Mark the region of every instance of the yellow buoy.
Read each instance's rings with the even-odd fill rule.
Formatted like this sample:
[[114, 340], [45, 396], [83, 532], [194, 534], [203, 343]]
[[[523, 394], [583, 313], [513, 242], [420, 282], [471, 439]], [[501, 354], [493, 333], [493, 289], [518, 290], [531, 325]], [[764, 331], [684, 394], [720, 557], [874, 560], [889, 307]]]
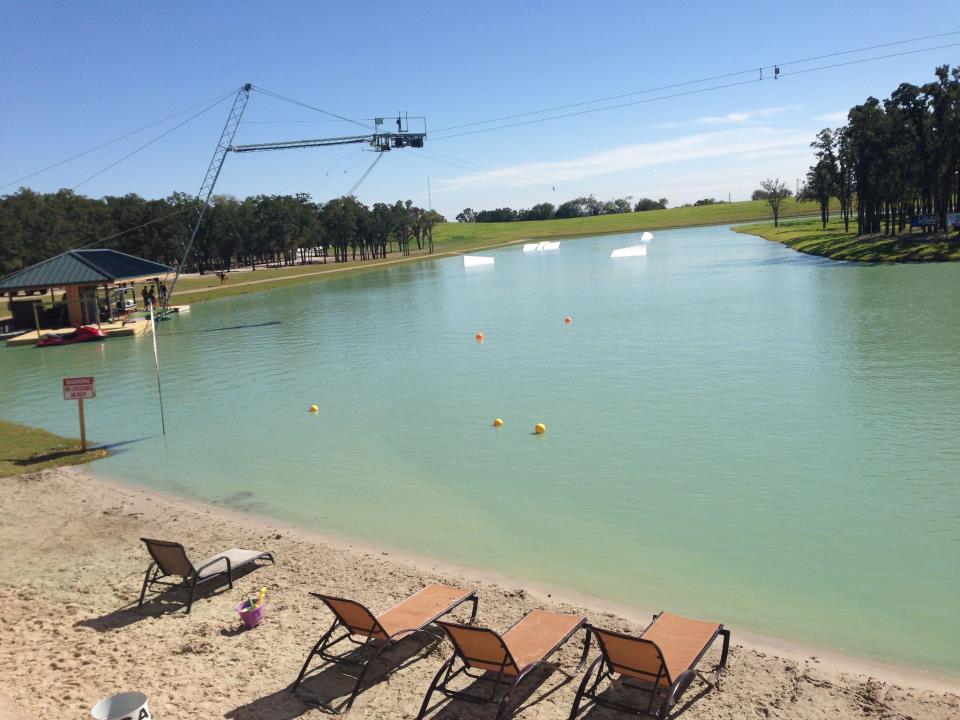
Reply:
[[570, 316], [565, 316], [563, 322], [566, 324], [571, 324], [572, 322], [572, 317]]
[[475, 336], [476, 341], [481, 343], [485, 340], [485, 336], [483, 332], [477, 332]]
[[546, 425], [543, 423], [537, 423], [535, 426], [535, 434], [539, 434], [537, 435], [544, 434], [546, 431]]
[[495, 418], [493, 422], [493, 426], [495, 427], [499, 427], [503, 426], [503, 420], [500, 418]]
[[311, 404], [308, 410], [312, 413], [316, 413], [320, 410], [319, 409], [318, 405], [314, 404]]

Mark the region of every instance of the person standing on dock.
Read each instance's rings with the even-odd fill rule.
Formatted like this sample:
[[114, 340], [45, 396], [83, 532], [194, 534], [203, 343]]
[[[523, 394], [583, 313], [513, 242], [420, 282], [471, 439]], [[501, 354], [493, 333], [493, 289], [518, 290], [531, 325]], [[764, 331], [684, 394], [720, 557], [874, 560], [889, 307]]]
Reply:
[[145, 311], [149, 309], [149, 295], [148, 290], [146, 285], [141, 290], [141, 294], [143, 301]]
[[167, 303], [168, 291], [166, 284], [161, 282], [160, 287], [160, 297], [162, 306], [166, 307]]

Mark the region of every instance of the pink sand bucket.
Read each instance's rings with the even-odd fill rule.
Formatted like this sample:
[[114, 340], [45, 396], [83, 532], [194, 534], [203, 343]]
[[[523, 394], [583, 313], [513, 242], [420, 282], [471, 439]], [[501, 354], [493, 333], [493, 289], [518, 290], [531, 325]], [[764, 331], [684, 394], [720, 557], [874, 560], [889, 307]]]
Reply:
[[263, 620], [267, 595], [266, 588], [262, 588], [259, 597], [255, 598], [249, 598], [238, 605], [236, 609], [240, 617], [246, 628], [251, 629], [259, 625]]
[[147, 698], [143, 693], [135, 692], [124, 692], [105, 699], [96, 704], [90, 712], [94, 720], [152, 720], [147, 704]]

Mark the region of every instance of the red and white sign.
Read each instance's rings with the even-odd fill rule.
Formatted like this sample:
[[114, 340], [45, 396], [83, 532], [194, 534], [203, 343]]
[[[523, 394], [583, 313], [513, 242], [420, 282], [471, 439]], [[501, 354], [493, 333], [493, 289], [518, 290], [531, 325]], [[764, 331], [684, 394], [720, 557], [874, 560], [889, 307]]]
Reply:
[[64, 399], [68, 400], [87, 399], [95, 397], [95, 386], [94, 377], [73, 377], [73, 378], [63, 378], [63, 385]]

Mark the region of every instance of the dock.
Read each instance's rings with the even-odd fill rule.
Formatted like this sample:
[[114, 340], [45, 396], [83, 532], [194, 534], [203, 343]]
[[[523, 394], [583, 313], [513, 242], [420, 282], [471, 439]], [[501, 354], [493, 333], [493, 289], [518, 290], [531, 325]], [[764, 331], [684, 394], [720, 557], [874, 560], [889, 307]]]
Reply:
[[[109, 338], [135, 336], [149, 334], [151, 325], [148, 320], [138, 318], [132, 321], [123, 322], [119, 321], [102, 323], [98, 326]], [[51, 328], [41, 329], [39, 333], [35, 330], [19, 335], [6, 341], [6, 346], [22, 346], [35, 345], [39, 339], [48, 334], [54, 334], [65, 335], [73, 332], [75, 328], [71, 327]]]

